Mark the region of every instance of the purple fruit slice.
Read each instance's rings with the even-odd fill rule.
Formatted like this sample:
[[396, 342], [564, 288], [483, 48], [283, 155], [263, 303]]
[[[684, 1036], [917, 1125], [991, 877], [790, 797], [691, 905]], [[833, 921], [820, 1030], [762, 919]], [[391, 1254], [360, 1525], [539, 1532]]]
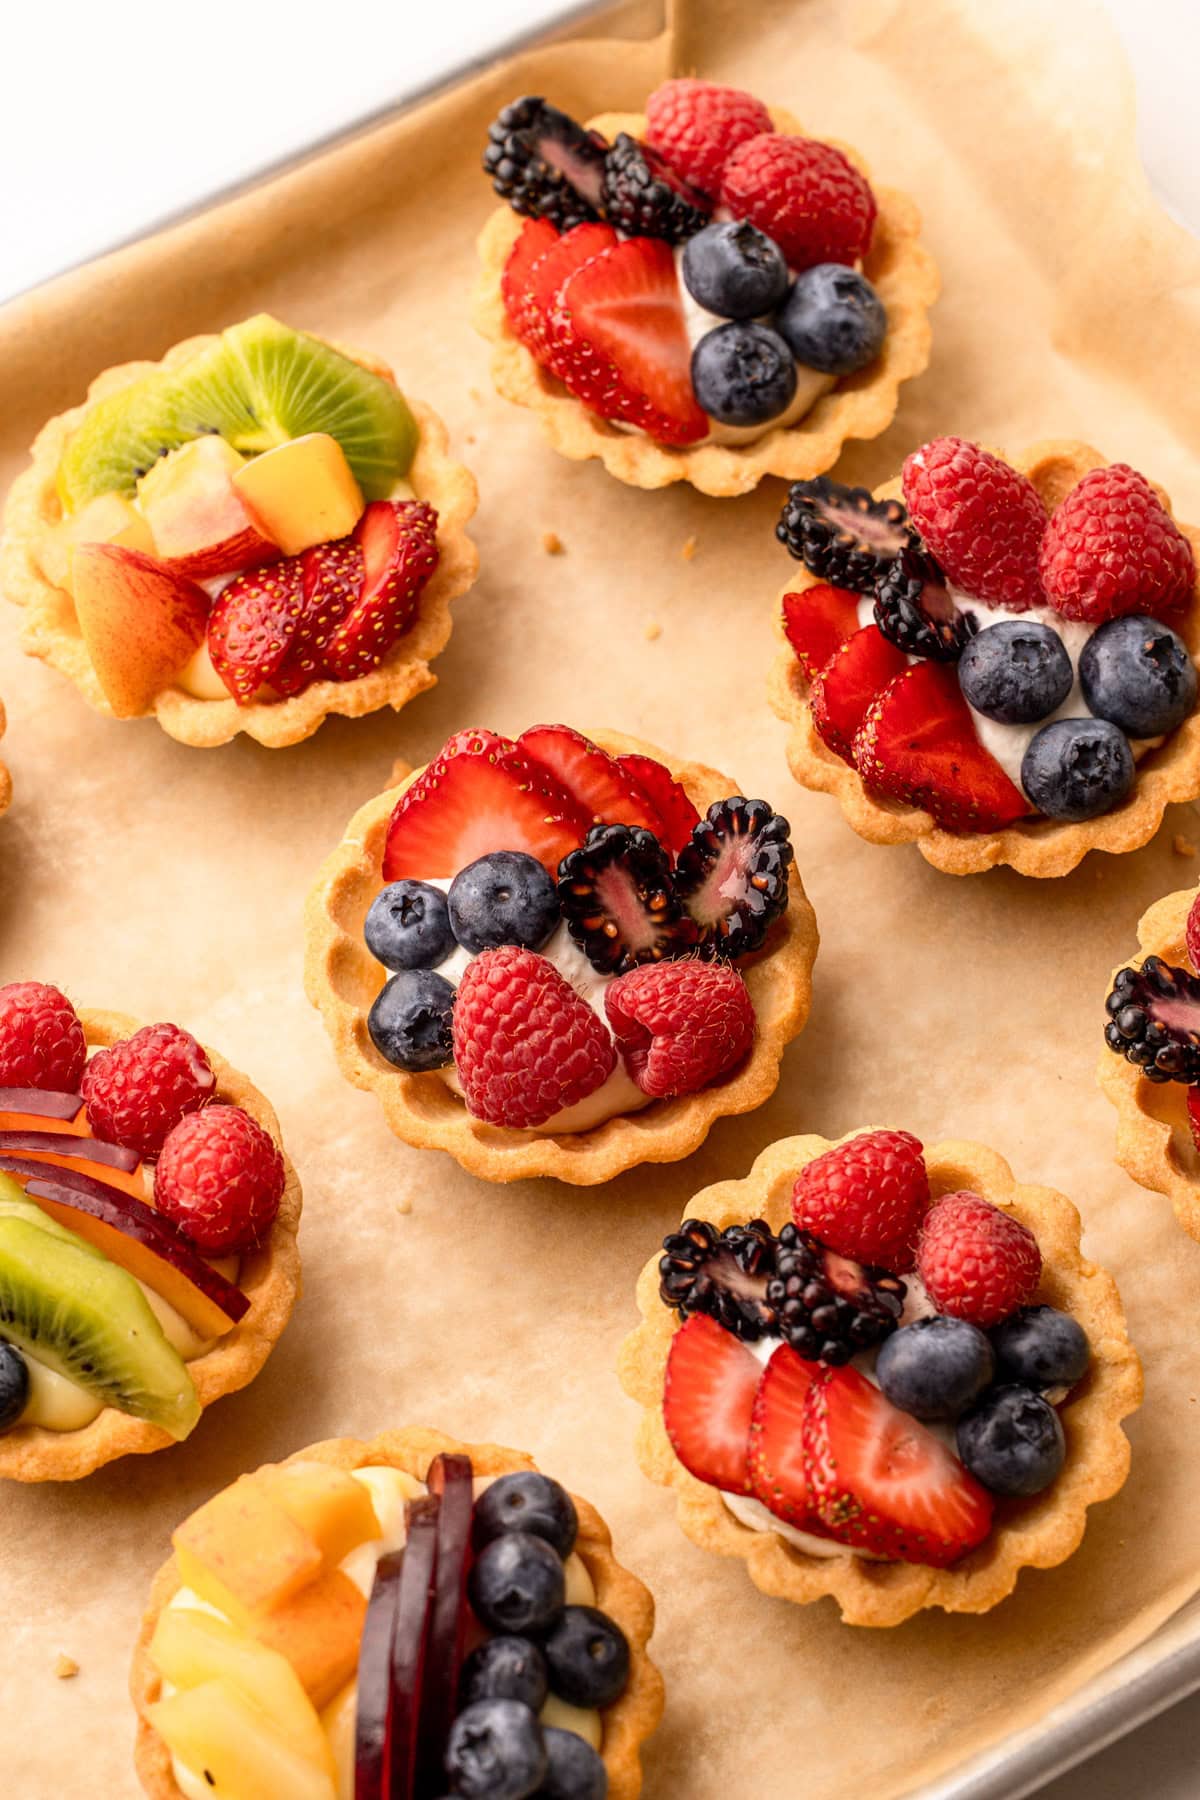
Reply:
[[357, 1674], [354, 1800], [389, 1800], [392, 1739], [392, 1653], [398, 1617], [398, 1603], [405, 1552], [399, 1551], [381, 1557], [377, 1564], [360, 1642]]
[[417, 1793], [435, 1795], [444, 1787], [443, 1763], [446, 1745], [455, 1715], [469, 1610], [466, 1593], [471, 1528], [474, 1508], [472, 1464], [468, 1456], [439, 1454], [427, 1474], [428, 1488], [440, 1498], [437, 1541], [437, 1566], [419, 1723]]
[[84, 1100], [77, 1094], [29, 1088], [0, 1087], [0, 1129], [47, 1129], [65, 1133], [78, 1132], [83, 1135], [88, 1129], [86, 1119], [82, 1118]]
[[406, 1503], [406, 1539], [391, 1662], [392, 1713], [390, 1785], [386, 1800], [413, 1800], [417, 1791], [416, 1778], [421, 1702], [434, 1601], [441, 1501], [429, 1496]]

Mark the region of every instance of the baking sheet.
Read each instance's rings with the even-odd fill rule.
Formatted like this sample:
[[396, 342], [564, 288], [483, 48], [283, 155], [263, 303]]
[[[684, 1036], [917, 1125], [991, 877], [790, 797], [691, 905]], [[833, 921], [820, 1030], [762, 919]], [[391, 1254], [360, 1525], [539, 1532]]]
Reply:
[[[1002, 872], [960, 883], [852, 837], [829, 801], [794, 789], [762, 697], [784, 555], [772, 541], [778, 485], [739, 502], [633, 492], [545, 450], [531, 420], [495, 399], [468, 317], [474, 234], [489, 205], [475, 159], [488, 119], [515, 92], [544, 91], [575, 112], [634, 106], [670, 67], [716, 73], [795, 109], [814, 132], [854, 140], [882, 178], [918, 195], [945, 279], [931, 372], [907, 391], [894, 429], [843, 459], [845, 479], [879, 481], [920, 438], [947, 428], [1013, 445], [1072, 432], [1146, 469], [1198, 517], [1200, 395], [1191, 382], [1200, 249], [1151, 204], [1134, 157], [1129, 83], [1108, 29], [1090, 5], [861, 4], [691, 1], [658, 36], [648, 6], [622, 8], [619, 27], [652, 35], [532, 51], [229, 204], [26, 298], [0, 314], [0, 479], [8, 479], [42, 418], [78, 397], [94, 370], [267, 306], [296, 323], [373, 346], [446, 418], [480, 479], [482, 578], [463, 603], [438, 688], [400, 717], [333, 722], [295, 751], [187, 751], [147, 724], [119, 726], [92, 715], [61, 680], [18, 654], [13, 617], [0, 623], [0, 676], [17, 797], [3, 830], [0, 976], [58, 979], [82, 1002], [180, 1019], [245, 1067], [276, 1104], [306, 1188], [306, 1297], [256, 1385], [212, 1410], [187, 1445], [70, 1488], [0, 1495], [1, 1711], [7, 1790], [24, 1800], [75, 1790], [134, 1794], [124, 1668], [145, 1589], [179, 1517], [242, 1469], [322, 1436], [414, 1421], [527, 1447], [602, 1508], [625, 1560], [655, 1588], [669, 1713], [647, 1759], [654, 1800], [755, 1791], [831, 1800], [866, 1784], [877, 1800], [929, 1787], [1031, 1729], [1153, 1634], [1200, 1586], [1194, 1518], [1200, 1361], [1190, 1328], [1200, 1249], [1111, 1164], [1112, 1117], [1091, 1081], [1106, 979], [1151, 899], [1196, 879], [1197, 811], [1180, 808], [1145, 852], [1039, 885]], [[1016, 1596], [983, 1620], [926, 1616], [887, 1634], [849, 1631], [828, 1606], [789, 1610], [679, 1537], [668, 1497], [640, 1480], [629, 1448], [636, 1415], [611, 1374], [641, 1261], [701, 1184], [743, 1170], [770, 1139], [801, 1128], [833, 1135], [875, 1119], [993, 1143], [1025, 1178], [1061, 1186], [1084, 1210], [1090, 1253], [1118, 1270], [1148, 1378], [1129, 1485], [1095, 1514], [1082, 1550], [1060, 1571], [1023, 1574]], [[510, 730], [550, 715], [628, 730], [714, 764], [786, 806], [824, 937], [813, 1016], [768, 1107], [720, 1127], [688, 1164], [628, 1175], [595, 1195], [540, 1182], [497, 1191], [391, 1141], [369, 1099], [344, 1087], [299, 984], [302, 896], [321, 856], [401, 753], [417, 763], [468, 719]], [[73, 1682], [54, 1677], [60, 1650], [81, 1664]]]

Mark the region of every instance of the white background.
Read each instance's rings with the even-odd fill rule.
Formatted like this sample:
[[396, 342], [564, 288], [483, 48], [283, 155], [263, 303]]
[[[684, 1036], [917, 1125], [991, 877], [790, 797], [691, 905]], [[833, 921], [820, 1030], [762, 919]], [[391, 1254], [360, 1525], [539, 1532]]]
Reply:
[[[495, 54], [524, 33], [576, 9], [565, 0], [385, 0], [208, 0], [198, 9], [170, 0], [135, 8], [105, 6], [102, 0], [25, 1], [14, 18], [12, 0], [6, 11], [4, 90], [0, 107], [0, 300], [141, 232], [462, 68]], [[1200, 145], [1195, 84], [1200, 65], [1200, 0], [1103, 0], [1130, 56], [1138, 86], [1141, 148], [1147, 170], [1164, 203], [1200, 236]], [[1044, 1790], [1045, 1800], [1196, 1800], [1200, 1793], [1200, 1700], [1198, 1695]]]

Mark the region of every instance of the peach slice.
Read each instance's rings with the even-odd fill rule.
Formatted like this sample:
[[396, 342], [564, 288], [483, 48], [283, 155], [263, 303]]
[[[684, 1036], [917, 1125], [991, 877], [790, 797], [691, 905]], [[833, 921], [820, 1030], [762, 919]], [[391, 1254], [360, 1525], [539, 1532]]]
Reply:
[[100, 685], [116, 718], [135, 717], [149, 710], [157, 694], [170, 685], [204, 640], [210, 603], [208, 595], [194, 582], [146, 553], [112, 544], [94, 543], [77, 546], [73, 558], [72, 583], [76, 614], [88, 653]]
[[37, 1131], [86, 1136], [91, 1135], [81, 1095], [29, 1088], [0, 1088], [0, 1131]]
[[243, 1476], [203, 1505], [178, 1527], [172, 1538], [181, 1582], [256, 1638], [258, 1620], [270, 1609], [284, 1605], [322, 1573], [321, 1553], [300, 1525], [287, 1514], [256, 1475]]
[[327, 433], [313, 432], [284, 443], [247, 462], [233, 473], [233, 486], [257, 523], [289, 557], [315, 545], [350, 535], [364, 509], [364, 498], [339, 442]]
[[318, 1712], [327, 1705], [353, 1675], [357, 1667], [367, 1603], [359, 1588], [340, 1569], [327, 1569], [288, 1595], [256, 1613], [249, 1627], [256, 1640], [287, 1657]]
[[151, 533], [153, 549], [178, 573], [198, 579], [233, 572], [275, 559], [280, 552], [277, 544], [259, 528], [234, 486], [234, 476], [243, 466], [243, 458], [224, 438], [208, 433], [186, 443], [159, 459], [138, 482], [138, 500]]
[[75, 1170], [139, 1199], [145, 1196], [141, 1162], [135, 1152], [99, 1139], [46, 1130], [0, 1130], [0, 1154], [30, 1158], [50, 1166]]

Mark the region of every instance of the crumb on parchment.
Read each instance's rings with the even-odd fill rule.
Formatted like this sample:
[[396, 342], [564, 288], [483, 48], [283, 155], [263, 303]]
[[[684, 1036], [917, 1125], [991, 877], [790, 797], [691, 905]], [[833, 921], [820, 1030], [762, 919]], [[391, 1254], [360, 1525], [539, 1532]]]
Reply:
[[548, 555], [555, 556], [565, 554], [565, 546], [555, 531], [547, 530], [542, 532], [541, 541], [541, 548]]
[[79, 1674], [80, 1666], [75, 1660], [64, 1653], [60, 1652], [55, 1661], [54, 1668], [54, 1675], [61, 1680], [71, 1679]]
[[1174, 853], [1182, 857], [1193, 858], [1198, 854], [1197, 844], [1182, 834], [1176, 834], [1173, 840]]
[[683, 545], [680, 553], [683, 560], [690, 561], [695, 557], [698, 547], [698, 538], [694, 535], [687, 538]]
[[656, 621], [649, 621], [644, 628], [644, 636], [646, 640], [652, 642], [659, 638], [662, 634], [662, 627], [660, 623]]

